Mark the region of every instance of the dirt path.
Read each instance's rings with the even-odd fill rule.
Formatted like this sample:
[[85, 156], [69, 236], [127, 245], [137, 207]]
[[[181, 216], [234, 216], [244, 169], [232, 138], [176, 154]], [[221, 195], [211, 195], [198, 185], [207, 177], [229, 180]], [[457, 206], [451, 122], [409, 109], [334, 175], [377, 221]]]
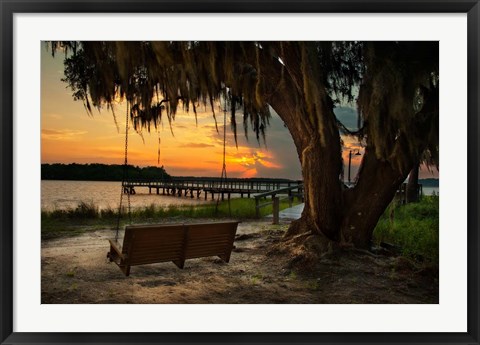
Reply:
[[131, 276], [125, 277], [116, 265], [107, 261], [106, 254], [109, 248], [107, 238], [112, 237], [112, 230], [97, 230], [78, 237], [51, 240], [42, 242], [42, 303], [136, 303], [226, 303], [230, 304], [245, 303], [412, 303], [438, 303], [438, 269], [421, 268], [405, 258], [366, 255], [361, 253], [349, 252], [339, 256], [322, 259], [314, 273], [302, 274], [289, 269], [290, 258], [280, 255], [267, 255], [271, 246], [279, 242], [288, 224], [273, 226], [268, 221], [242, 222], [237, 232], [236, 247], [228, 264], [215, 257], [190, 260], [186, 261], [184, 270], [180, 270], [172, 263], [165, 263], [132, 267]]

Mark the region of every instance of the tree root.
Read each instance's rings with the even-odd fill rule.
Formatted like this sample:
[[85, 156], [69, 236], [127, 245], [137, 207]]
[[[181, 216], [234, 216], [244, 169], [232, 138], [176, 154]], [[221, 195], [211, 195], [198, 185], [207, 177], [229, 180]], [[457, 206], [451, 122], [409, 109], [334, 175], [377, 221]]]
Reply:
[[334, 253], [339, 247], [333, 242], [321, 235], [308, 232], [304, 232], [294, 235], [290, 234], [289, 236], [284, 237], [282, 241], [272, 246], [270, 250], [267, 253], [268, 256], [279, 255], [290, 258], [286, 268], [305, 272], [313, 271], [321, 259]]
[[325, 260], [337, 260], [339, 255], [348, 255], [348, 253], [365, 256], [374, 259], [380, 258], [379, 256], [367, 250], [355, 247], [352, 243], [343, 241], [337, 242], [331, 240], [325, 236], [314, 231], [314, 227], [306, 219], [300, 219], [293, 222], [283, 237], [282, 241], [272, 246], [267, 253], [268, 256], [279, 255], [290, 258], [286, 269], [292, 269], [297, 271], [310, 272], [314, 271], [317, 266]]

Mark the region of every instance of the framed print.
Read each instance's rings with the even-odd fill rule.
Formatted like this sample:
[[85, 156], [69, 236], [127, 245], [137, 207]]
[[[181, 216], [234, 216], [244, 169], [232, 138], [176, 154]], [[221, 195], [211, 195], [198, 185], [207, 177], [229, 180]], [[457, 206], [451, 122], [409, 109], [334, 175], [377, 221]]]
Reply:
[[375, 2], [354, 1], [268, 2], [227, 1], [199, 2], [22, 2], [1, 0], [2, 29], [1, 84], [2, 123], [1, 132], [1, 343], [153, 343], [325, 343], [478, 344], [478, 179], [479, 1]]

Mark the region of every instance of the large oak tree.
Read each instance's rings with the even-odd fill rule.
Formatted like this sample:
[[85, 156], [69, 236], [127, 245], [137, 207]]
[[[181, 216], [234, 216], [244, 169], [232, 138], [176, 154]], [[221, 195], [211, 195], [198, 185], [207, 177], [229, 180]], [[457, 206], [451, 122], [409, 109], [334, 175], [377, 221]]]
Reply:
[[[126, 99], [130, 105], [132, 121], [137, 128], [157, 126], [164, 117], [172, 121], [179, 106], [195, 112], [199, 104], [209, 105], [215, 113], [215, 103], [225, 100], [230, 108], [232, 128], [237, 131], [236, 112], [242, 112], [245, 134], [251, 128], [259, 138], [265, 134], [271, 107], [281, 117], [293, 138], [301, 165], [305, 190], [305, 207], [300, 219], [292, 223], [285, 237], [297, 244], [314, 242], [316, 252], [338, 245], [368, 248], [376, 222], [393, 198], [399, 186], [426, 153], [431, 163], [438, 165], [438, 42], [54, 42], [51, 50], [65, 49], [65, 80], [72, 87], [74, 99], [82, 100], [89, 112], [94, 107], [111, 106], [118, 97]], [[352, 134], [363, 143], [365, 150], [355, 186], [347, 189], [342, 182], [342, 144], [340, 132], [348, 132], [336, 118], [333, 112], [336, 102], [356, 99], [361, 120], [359, 130]]]

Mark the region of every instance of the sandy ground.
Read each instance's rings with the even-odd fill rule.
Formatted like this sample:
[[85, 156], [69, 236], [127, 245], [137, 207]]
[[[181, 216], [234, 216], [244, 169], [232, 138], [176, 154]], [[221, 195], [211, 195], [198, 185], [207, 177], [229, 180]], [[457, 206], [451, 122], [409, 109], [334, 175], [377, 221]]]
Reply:
[[113, 230], [92, 230], [81, 236], [43, 241], [42, 246], [42, 303], [99, 303], [103, 304], [124, 303], [226, 303], [231, 304], [272, 303], [276, 304], [295, 303], [438, 303], [438, 268], [425, 267], [404, 258], [381, 255], [372, 255], [351, 251], [323, 258], [312, 272], [302, 273], [291, 268], [291, 258], [284, 255], [274, 254], [269, 250], [279, 242], [289, 224], [272, 225], [270, 221], [242, 222], [238, 228], [234, 251], [228, 264], [215, 257], [187, 260], [183, 270], [179, 269], [172, 263], [164, 263], [132, 267], [130, 276], [126, 278], [115, 264], [108, 262], [106, 255], [109, 249], [108, 239], [114, 236]]

